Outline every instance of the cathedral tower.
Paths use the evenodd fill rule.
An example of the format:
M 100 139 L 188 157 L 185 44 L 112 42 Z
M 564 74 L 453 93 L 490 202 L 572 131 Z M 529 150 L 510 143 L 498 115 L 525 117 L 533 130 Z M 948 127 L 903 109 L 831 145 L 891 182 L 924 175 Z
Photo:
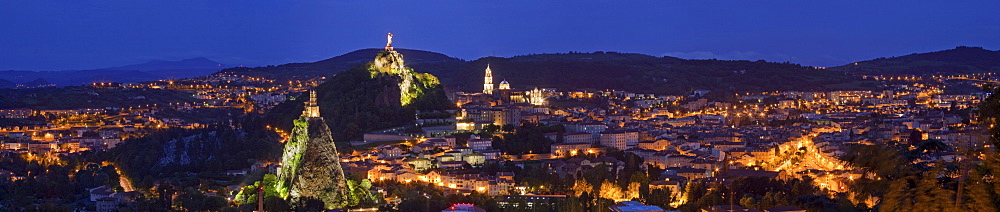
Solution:
M 485 71 L 484 89 L 483 92 L 485 94 L 493 94 L 494 87 L 493 83 L 492 72 L 490 68 L 489 63 Z

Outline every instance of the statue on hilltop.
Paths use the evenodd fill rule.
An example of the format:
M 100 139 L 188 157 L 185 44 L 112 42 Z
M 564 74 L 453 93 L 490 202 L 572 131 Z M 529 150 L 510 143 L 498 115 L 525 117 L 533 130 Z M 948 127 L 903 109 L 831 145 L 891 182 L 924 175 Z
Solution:
M 387 38 L 387 43 L 385 49 L 388 51 L 393 51 L 393 47 L 391 46 L 392 42 L 392 37 L 394 36 L 390 33 L 388 33 Z

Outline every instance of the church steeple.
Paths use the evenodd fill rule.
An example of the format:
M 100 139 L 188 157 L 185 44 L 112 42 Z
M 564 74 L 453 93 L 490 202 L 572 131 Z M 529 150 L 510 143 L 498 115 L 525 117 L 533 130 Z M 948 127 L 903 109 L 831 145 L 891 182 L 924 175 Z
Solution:
M 316 102 L 316 95 L 315 91 L 310 91 L 310 100 L 305 103 L 305 107 L 302 116 L 303 117 L 309 118 L 320 117 L 319 108 L 319 107 Z
M 484 88 L 483 93 L 486 94 L 493 94 L 494 87 L 493 83 L 492 72 L 490 67 L 488 63 L 486 70 L 485 71 Z

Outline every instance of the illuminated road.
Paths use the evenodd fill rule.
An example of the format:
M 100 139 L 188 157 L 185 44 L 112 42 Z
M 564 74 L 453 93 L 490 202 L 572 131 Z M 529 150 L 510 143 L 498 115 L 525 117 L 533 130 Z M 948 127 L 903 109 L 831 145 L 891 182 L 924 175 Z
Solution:
M 127 192 L 134 191 L 134 187 L 133 189 L 132 184 L 129 180 L 129 179 L 124 176 L 119 172 L 120 177 L 120 185 L 126 193 Z
M 131 181 L 121 172 L 117 165 L 116 166 L 113 162 L 107 161 L 101 163 L 104 166 L 110 165 L 114 167 L 116 172 L 119 176 L 119 183 L 125 192 L 135 191 Z

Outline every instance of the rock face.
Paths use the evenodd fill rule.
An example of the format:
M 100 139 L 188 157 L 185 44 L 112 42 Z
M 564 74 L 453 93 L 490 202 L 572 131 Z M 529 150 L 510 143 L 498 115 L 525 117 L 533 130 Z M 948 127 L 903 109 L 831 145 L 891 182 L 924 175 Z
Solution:
M 377 82 L 387 82 L 385 83 L 379 83 L 384 85 L 380 89 L 380 91 L 374 100 L 375 105 L 379 107 L 388 108 L 397 108 L 402 105 L 401 100 L 401 89 L 397 86 L 402 82 L 399 77 L 394 77 L 390 75 L 381 75 L 374 78 Z
M 381 51 L 381 53 L 370 55 L 368 62 L 327 78 L 327 81 L 315 87 L 319 100 L 320 110 L 333 134 L 335 141 L 345 141 L 359 138 L 366 132 L 399 126 L 414 122 L 414 111 L 419 110 L 431 111 L 453 109 L 456 105 L 449 100 L 443 86 L 436 77 L 430 74 L 416 72 L 404 64 L 401 53 L 389 51 Z M 290 132 L 293 127 L 293 120 L 298 119 L 302 112 L 306 94 L 295 99 L 281 103 L 268 112 L 265 117 L 267 124 L 279 127 Z
M 333 139 L 338 132 L 341 140 L 375 129 L 398 126 L 412 121 L 414 110 L 427 110 L 446 109 L 453 105 L 447 98 L 439 81 L 433 75 L 416 72 L 404 65 L 403 56 L 397 52 L 389 50 L 380 52 L 373 61 L 333 76 L 326 82 L 316 87 L 309 100 L 301 109 L 296 109 L 298 102 L 288 101 L 276 107 L 270 112 L 269 116 L 280 117 L 282 124 L 292 123 L 291 136 L 285 146 L 282 155 L 282 166 L 278 171 L 278 177 L 275 188 L 279 195 L 297 206 L 312 205 L 318 201 L 323 202 L 324 207 L 330 209 L 349 207 L 348 184 L 339 161 L 338 152 Z M 319 113 L 328 116 L 330 122 L 324 121 Z M 321 94 L 322 101 L 318 101 L 316 93 Z M 293 114 L 302 114 L 294 120 Z
M 291 137 L 286 145 L 282 158 L 283 167 L 279 170 L 277 189 L 280 195 L 295 204 L 300 205 L 310 200 L 321 200 L 326 208 L 332 209 L 344 206 L 346 198 L 347 182 L 339 162 L 338 153 L 332 139 L 330 130 L 321 117 L 302 117 L 294 121 L 294 126 Z
M 377 55 L 369 70 L 373 78 L 387 76 L 399 76 L 399 83 L 398 81 L 400 105 L 404 106 L 408 105 L 425 93 L 427 89 L 435 86 L 439 84 L 437 78 L 430 74 L 418 73 L 412 69 L 405 66 L 403 55 L 395 51 L 390 50 L 381 52 Z
M 407 69 L 404 62 L 403 55 L 395 51 L 383 51 L 378 54 L 373 62 L 374 67 L 374 71 L 396 75 L 403 74 L 405 73 Z

